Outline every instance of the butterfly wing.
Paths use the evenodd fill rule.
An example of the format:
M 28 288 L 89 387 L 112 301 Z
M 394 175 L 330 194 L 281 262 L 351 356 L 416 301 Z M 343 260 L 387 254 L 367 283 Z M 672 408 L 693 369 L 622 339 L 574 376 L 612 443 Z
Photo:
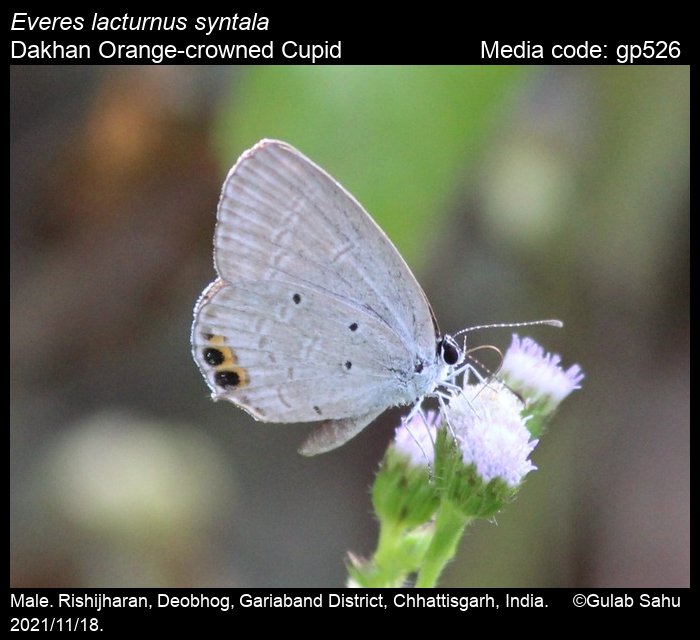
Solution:
M 233 285 L 220 279 L 211 285 L 198 305 L 193 340 L 195 357 L 216 398 L 222 397 L 241 405 L 257 418 L 271 422 L 296 422 L 353 417 L 380 407 L 387 408 L 385 396 L 394 381 L 387 368 L 396 370 L 405 365 L 401 356 L 372 347 L 375 339 L 401 349 L 400 343 L 386 325 L 370 314 L 329 292 L 320 292 L 312 287 L 270 281 L 266 282 L 240 281 Z
M 215 266 L 220 277 L 207 289 L 196 306 L 192 335 L 193 355 L 215 396 L 231 400 L 261 420 L 276 422 L 328 420 L 326 441 L 318 437 L 311 453 L 333 447 L 341 420 L 344 432 L 354 434 L 389 406 L 410 400 L 401 396 L 402 376 L 410 375 L 417 357 L 427 360 L 435 357 L 435 331 L 429 306 L 420 286 L 391 242 L 355 199 L 324 171 L 286 143 L 264 140 L 243 154 L 227 177 L 218 208 L 215 241 Z

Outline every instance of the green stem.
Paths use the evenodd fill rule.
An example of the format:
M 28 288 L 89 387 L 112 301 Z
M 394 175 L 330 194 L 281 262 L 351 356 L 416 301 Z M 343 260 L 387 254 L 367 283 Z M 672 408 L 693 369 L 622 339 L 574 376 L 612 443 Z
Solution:
M 388 521 L 382 521 L 380 525 L 380 531 L 377 549 L 371 561 L 351 561 L 350 574 L 359 586 L 366 588 L 381 587 L 400 587 L 406 584 L 409 575 L 417 571 L 432 539 L 433 527 L 429 525 L 408 529 L 404 526 Z
M 377 548 L 373 559 L 376 572 L 375 577 L 377 582 L 376 586 L 400 586 L 405 579 L 407 574 L 411 569 L 407 567 L 401 552 L 401 543 L 405 530 L 401 527 L 383 520 L 381 523 Z
M 434 535 L 425 555 L 415 583 L 415 587 L 435 587 L 438 580 L 447 563 L 454 557 L 456 550 L 465 528 L 472 518 L 465 516 L 448 500 L 443 500 L 438 510 L 435 522 L 435 530 Z

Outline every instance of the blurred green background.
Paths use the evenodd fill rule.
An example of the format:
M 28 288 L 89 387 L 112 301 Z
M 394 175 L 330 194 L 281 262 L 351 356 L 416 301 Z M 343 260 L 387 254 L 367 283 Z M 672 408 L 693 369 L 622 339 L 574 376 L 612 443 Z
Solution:
M 587 375 L 583 388 L 569 399 L 533 456 L 540 470 L 530 475 L 517 500 L 492 522 L 473 526 L 443 580 L 445 586 L 687 586 L 689 582 L 689 69 L 685 67 L 11 67 L 11 585 L 16 586 L 338 586 L 345 582 L 344 554 L 370 555 L 377 536 L 367 489 L 401 413 L 394 409 L 340 450 L 309 460 L 295 453 L 309 427 L 258 424 L 230 403 L 213 403 L 190 355 L 189 334 L 193 302 L 214 275 L 211 254 L 216 205 L 223 176 L 240 153 L 263 136 L 285 139 L 324 167 L 362 202 L 397 245 L 423 285 L 445 332 L 480 323 L 559 317 L 565 329 L 538 328 L 528 332 L 569 364 L 580 363 Z M 509 330 L 472 334 L 471 343 L 510 344 Z

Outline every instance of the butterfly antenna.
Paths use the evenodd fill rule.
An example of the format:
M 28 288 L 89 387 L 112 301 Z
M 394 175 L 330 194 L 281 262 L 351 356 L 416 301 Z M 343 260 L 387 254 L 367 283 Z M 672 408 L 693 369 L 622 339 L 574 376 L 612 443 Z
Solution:
M 483 329 L 500 328 L 514 328 L 534 326 L 545 325 L 559 328 L 563 328 L 563 322 L 556 319 L 550 319 L 546 320 L 542 320 L 525 322 L 511 323 L 503 323 L 479 325 L 463 329 L 452 335 L 453 339 L 463 334 L 477 330 Z

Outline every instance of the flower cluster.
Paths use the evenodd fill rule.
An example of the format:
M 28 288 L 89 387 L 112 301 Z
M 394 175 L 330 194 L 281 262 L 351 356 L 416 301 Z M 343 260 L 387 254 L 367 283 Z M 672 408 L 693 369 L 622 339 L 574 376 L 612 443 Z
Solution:
M 350 564 L 351 582 L 361 586 L 395 586 L 403 584 L 410 573 L 417 573 L 416 586 L 433 586 L 446 563 L 452 558 L 465 527 L 472 519 L 492 517 L 515 495 L 526 475 L 536 469 L 530 457 L 546 424 L 561 401 L 579 386 L 584 376 L 578 364 L 562 370 L 559 355 L 546 353 L 533 339 L 514 336 L 497 379 L 477 384 L 466 384 L 445 403 L 440 413 L 419 411 L 397 428 L 393 442 L 387 451 L 373 488 L 373 502 L 380 521 L 380 544 L 372 561 L 363 561 L 353 557 Z
M 509 386 L 525 397 L 531 403 L 540 403 L 545 405 L 543 412 L 552 413 L 557 405 L 574 390 L 579 388 L 584 375 L 579 365 L 573 365 L 566 370 L 562 369 L 560 365 L 561 360 L 559 355 L 546 353 L 542 347 L 529 337 L 521 338 L 515 333 L 509 348 L 506 353 L 499 373 Z
M 528 457 L 539 441 L 532 439 L 525 424 L 526 420 L 522 414 L 523 405 L 519 398 L 502 384 L 496 382 L 486 385 L 470 385 L 450 403 L 445 412 L 447 422 L 454 425 L 455 436 L 465 465 L 474 465 L 478 475 L 485 483 L 500 477 L 511 488 L 517 487 L 528 473 L 536 468 Z

